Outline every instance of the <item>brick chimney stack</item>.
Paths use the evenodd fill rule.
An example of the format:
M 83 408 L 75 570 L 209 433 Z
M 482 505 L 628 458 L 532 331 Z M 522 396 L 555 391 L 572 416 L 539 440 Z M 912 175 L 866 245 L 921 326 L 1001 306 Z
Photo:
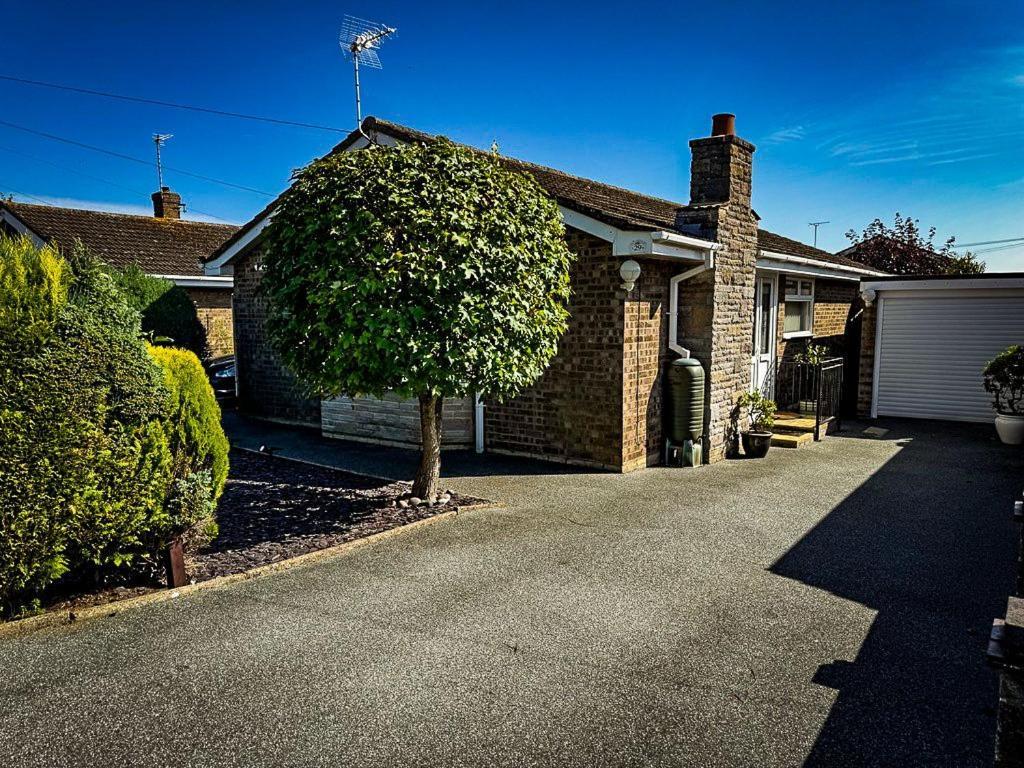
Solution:
M 181 199 L 180 195 L 170 190 L 169 187 L 163 186 L 159 191 L 152 194 L 152 198 L 154 209 L 154 214 L 155 218 L 174 219 L 176 220 L 181 218 Z
M 755 146 L 735 134 L 735 117 L 730 114 L 714 115 L 711 136 L 689 141 L 692 154 L 690 204 L 677 212 L 677 227 L 718 243 L 712 268 L 681 285 L 680 304 L 689 308 L 689 315 L 680 319 L 680 332 L 688 347 L 705 367 L 709 390 L 705 401 L 706 457 L 712 462 L 737 452 L 737 442 L 732 419 L 736 398 L 750 388 L 757 240 L 757 219 L 751 207 L 752 160 Z
M 751 180 L 754 145 L 735 135 L 735 116 L 731 114 L 718 114 L 713 117 L 712 136 L 689 141 L 692 155 L 690 195 L 692 205 L 715 203 L 729 203 L 734 206 L 749 207 L 751 202 Z

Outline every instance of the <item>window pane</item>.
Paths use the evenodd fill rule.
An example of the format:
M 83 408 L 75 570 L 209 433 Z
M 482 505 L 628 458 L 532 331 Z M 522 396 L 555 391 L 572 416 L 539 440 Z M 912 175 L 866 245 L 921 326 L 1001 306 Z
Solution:
M 812 287 L 813 285 L 811 281 L 801 281 L 800 286 L 800 294 L 806 296 L 812 296 Z
M 784 331 L 787 333 L 797 332 L 801 330 L 802 314 L 802 303 L 796 302 L 787 302 L 785 306 Z
M 810 302 L 800 301 L 787 302 L 785 306 L 784 332 L 789 333 L 802 332 L 811 330 L 811 307 Z
M 772 303 L 772 285 L 768 282 L 761 282 L 761 289 L 760 338 L 760 343 L 757 351 L 762 354 L 768 351 L 770 342 L 770 323 Z
M 788 295 L 795 295 L 797 292 L 797 281 L 788 277 L 785 281 L 785 293 Z

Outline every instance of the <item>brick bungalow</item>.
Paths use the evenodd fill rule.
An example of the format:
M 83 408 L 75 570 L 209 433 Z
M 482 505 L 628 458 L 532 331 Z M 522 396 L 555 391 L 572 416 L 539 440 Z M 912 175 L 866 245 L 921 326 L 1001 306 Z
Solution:
M 707 373 L 704 456 L 712 462 L 721 459 L 731 447 L 730 416 L 737 394 L 765 384 L 778 358 L 795 353 L 813 338 L 841 348 L 862 276 L 879 274 L 861 264 L 760 229 L 751 204 L 753 145 L 734 134 L 732 116 L 716 116 L 711 136 L 693 140 L 689 205 L 655 198 L 506 157 L 507 166 L 532 175 L 559 204 L 566 224 L 568 245 L 577 255 L 571 276 L 570 326 L 550 367 L 535 385 L 511 401 L 446 403 L 445 443 L 625 471 L 662 462 L 662 377 L 668 362 L 683 353 L 698 358 Z M 273 216 L 273 202 L 211 254 L 207 273 L 235 276 L 235 340 L 240 408 L 261 418 L 316 425 L 327 435 L 389 443 L 414 444 L 419 440 L 416 404 L 393 399 L 343 398 L 325 401 L 305 396 L 271 350 L 264 332 L 265 302 L 259 291 L 261 275 L 261 233 Z M 380 144 L 432 141 L 432 135 L 369 117 L 362 130 Z M 623 290 L 619 269 L 626 259 L 639 261 L 642 271 L 632 291 Z M 355 151 L 367 146 L 368 139 L 357 130 L 332 151 Z
M 201 261 L 237 230 L 237 226 L 182 220 L 180 216 L 182 206 L 179 194 L 166 188 L 153 194 L 154 216 L 131 215 L 0 200 L 0 234 L 27 235 L 38 244 L 49 242 L 63 251 L 71 251 L 77 239 L 93 254 L 115 268 L 135 264 L 148 274 L 168 279 L 185 289 L 195 304 L 198 317 L 206 331 L 210 355 L 214 357 L 233 353 L 233 339 L 231 301 L 233 281 L 230 276 L 211 276 L 206 274 Z

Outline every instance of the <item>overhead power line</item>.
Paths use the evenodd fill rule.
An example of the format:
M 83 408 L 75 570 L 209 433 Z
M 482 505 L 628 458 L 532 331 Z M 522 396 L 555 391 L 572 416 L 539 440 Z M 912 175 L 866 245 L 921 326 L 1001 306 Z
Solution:
M 1024 241 L 1024 236 L 1016 237 L 998 240 L 982 241 L 958 244 L 954 243 L 954 248 L 960 248 L 985 245 L 992 245 L 1006 243 L 1012 243 Z
M 76 174 L 93 180 L 131 193 L 142 198 L 149 199 L 151 193 L 111 180 L 107 178 L 86 172 L 68 165 L 58 163 L 0 144 L 0 151 L 11 153 L 39 163 L 44 164 L 63 171 Z M 228 223 L 235 223 L 211 213 L 195 208 L 189 204 L 185 204 L 185 209 L 190 213 L 198 214 Z M 17 193 L 27 197 L 35 197 L 24 193 Z
M 0 181 L 0 189 L 5 189 L 9 193 L 35 200 L 43 204 L 49 204 L 48 201 L 42 198 L 28 193 L 22 192 L 7 185 Z
M 150 167 L 154 167 L 154 161 L 140 158 L 53 134 L 13 123 L 5 120 L 0 120 L 0 124 L 7 127 L 51 140 L 86 149 Z M 182 175 L 257 194 L 270 198 L 277 197 L 273 194 L 262 190 L 170 166 L 163 166 L 167 169 Z
M 349 130 L 325 125 L 236 112 L 142 97 L 138 97 L 73 86 L 6 75 L 0 75 L 0 80 L 28 85 L 72 92 L 124 101 L 147 104 L 240 119 L 347 134 Z

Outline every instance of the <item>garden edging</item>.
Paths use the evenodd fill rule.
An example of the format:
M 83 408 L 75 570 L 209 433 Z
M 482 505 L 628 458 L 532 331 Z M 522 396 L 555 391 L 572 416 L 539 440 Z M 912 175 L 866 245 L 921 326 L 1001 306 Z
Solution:
M 123 611 L 176 599 L 202 591 L 221 588 L 240 582 L 307 565 L 346 554 L 358 548 L 378 542 L 386 538 L 437 522 L 457 517 L 460 512 L 490 508 L 497 505 L 489 502 L 463 506 L 362 538 L 265 565 L 243 572 L 218 577 L 172 589 L 164 589 L 114 602 L 72 610 L 54 611 L 0 624 L 0 638 L 15 637 L 48 628 L 67 626 L 114 615 Z

